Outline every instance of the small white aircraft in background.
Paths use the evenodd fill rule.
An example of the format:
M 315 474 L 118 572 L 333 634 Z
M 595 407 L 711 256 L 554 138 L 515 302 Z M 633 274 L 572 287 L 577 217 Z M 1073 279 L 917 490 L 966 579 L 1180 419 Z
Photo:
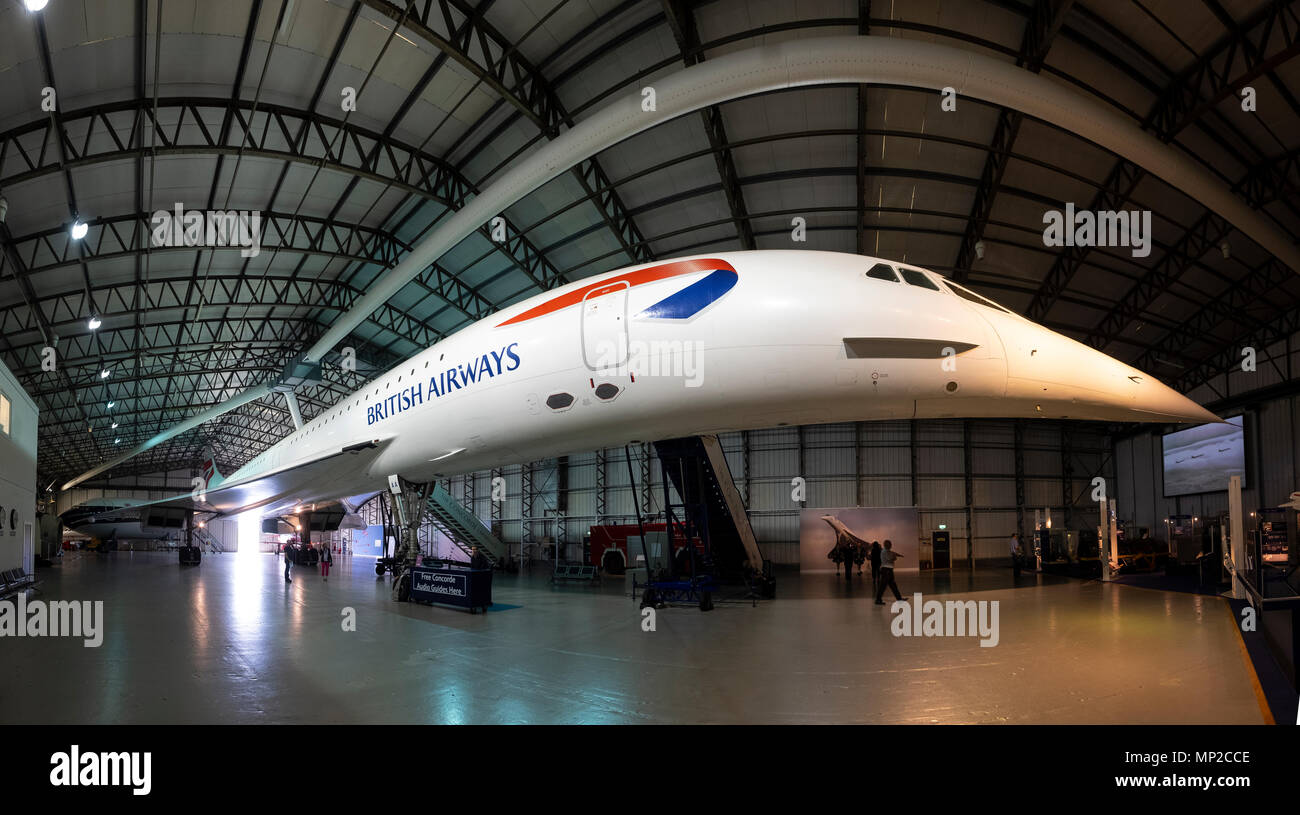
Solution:
M 467 327 L 385 373 L 248 462 L 225 480 L 209 480 L 201 501 L 185 495 L 159 503 L 226 515 L 260 508 L 266 515 L 383 490 L 391 474 L 413 482 L 607 447 L 685 436 L 778 426 L 880 419 L 1015 417 L 1136 422 L 1210 422 L 1219 418 L 1145 373 L 1049 330 L 928 270 L 877 258 L 816 251 L 753 251 L 689 257 L 608 272 L 533 297 Z

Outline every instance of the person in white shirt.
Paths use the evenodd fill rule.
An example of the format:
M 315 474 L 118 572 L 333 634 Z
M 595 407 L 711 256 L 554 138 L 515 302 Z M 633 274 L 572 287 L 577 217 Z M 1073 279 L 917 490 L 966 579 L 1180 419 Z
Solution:
M 881 553 L 881 576 L 877 588 L 875 599 L 876 604 L 884 605 L 882 598 L 884 591 L 887 586 L 893 591 L 896 600 L 903 600 L 894 578 L 894 562 L 903 556 L 893 551 L 891 540 L 885 540 L 883 549 Z

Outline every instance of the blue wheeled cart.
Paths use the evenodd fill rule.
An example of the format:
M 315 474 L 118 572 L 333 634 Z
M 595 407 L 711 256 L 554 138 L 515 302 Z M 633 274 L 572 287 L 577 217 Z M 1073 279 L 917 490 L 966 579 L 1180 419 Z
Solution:
M 473 569 L 450 566 L 435 567 L 415 566 L 410 569 L 409 600 L 417 602 L 449 605 L 469 610 L 472 614 L 480 610 L 486 611 L 492 604 L 491 590 L 492 574 L 491 569 Z

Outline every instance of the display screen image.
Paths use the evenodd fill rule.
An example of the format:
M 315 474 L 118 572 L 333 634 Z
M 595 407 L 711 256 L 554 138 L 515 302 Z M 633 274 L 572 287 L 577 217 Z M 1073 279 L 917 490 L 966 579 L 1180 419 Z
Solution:
M 1235 416 L 1222 423 L 1205 424 L 1163 435 L 1163 447 L 1164 494 L 1166 497 L 1227 490 L 1229 476 L 1240 475 L 1245 488 L 1245 441 L 1243 416 Z

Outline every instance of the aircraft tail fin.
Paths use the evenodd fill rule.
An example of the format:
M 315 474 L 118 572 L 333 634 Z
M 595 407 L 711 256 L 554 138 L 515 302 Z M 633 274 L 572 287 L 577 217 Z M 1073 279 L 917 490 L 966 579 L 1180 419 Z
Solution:
M 200 467 L 202 477 L 208 489 L 214 488 L 221 484 L 225 479 L 218 469 L 216 462 L 215 454 L 211 446 L 206 446 L 202 453 Z

